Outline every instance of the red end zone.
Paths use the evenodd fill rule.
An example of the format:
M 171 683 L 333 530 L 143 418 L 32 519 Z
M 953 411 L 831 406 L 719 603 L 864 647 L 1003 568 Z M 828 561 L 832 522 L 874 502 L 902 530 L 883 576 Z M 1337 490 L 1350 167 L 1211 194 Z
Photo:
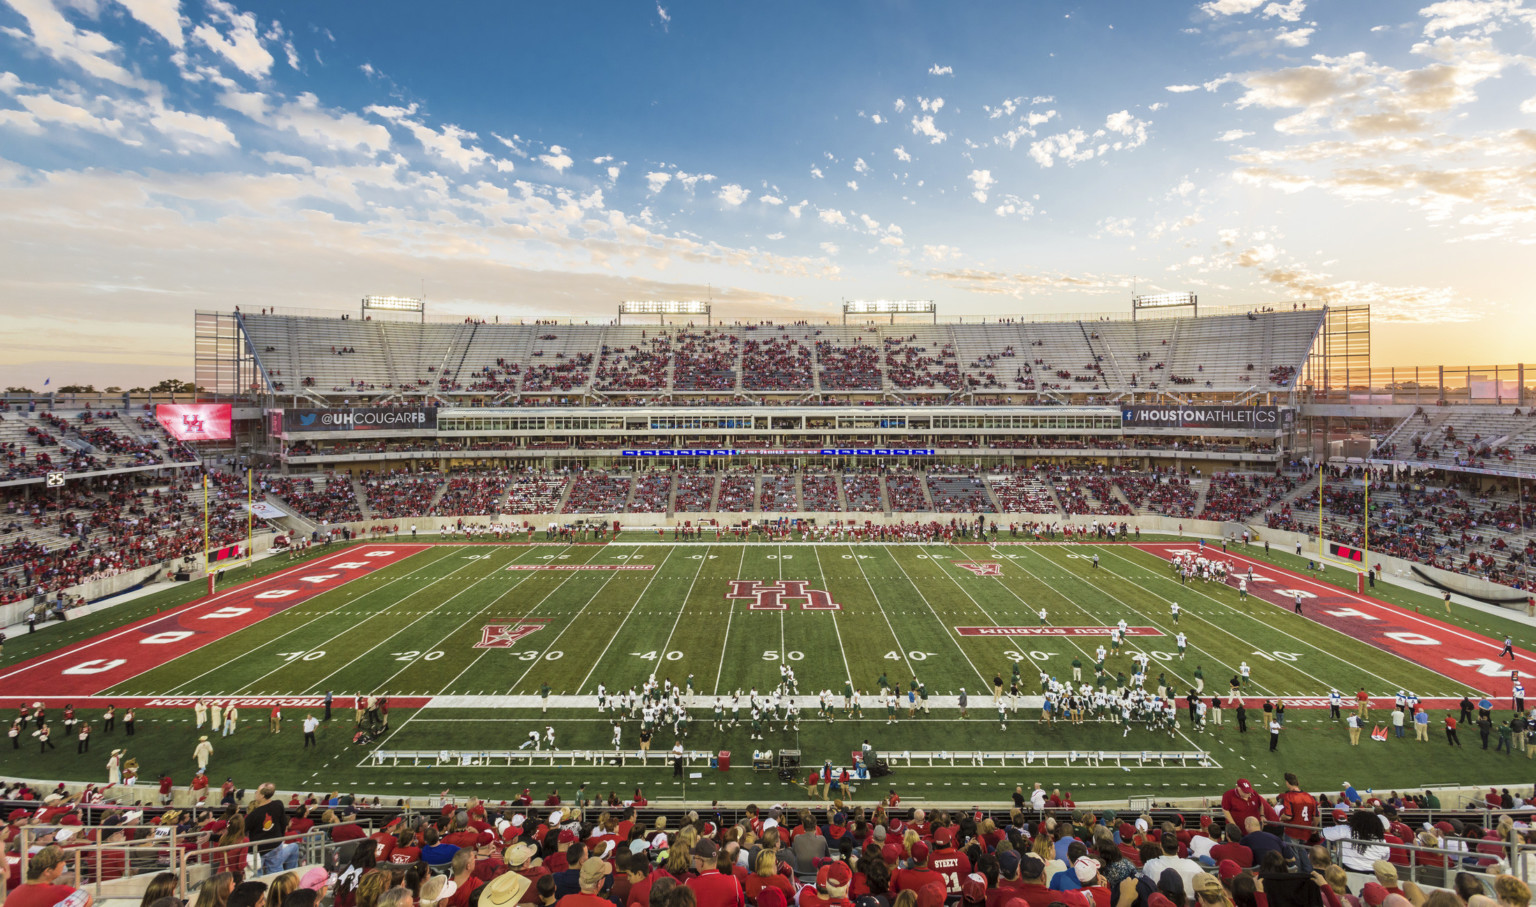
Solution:
M 1250 595 L 1291 612 L 1295 593 L 1301 593 L 1304 617 L 1466 685 L 1466 689 L 1504 697 L 1506 702 L 1512 688 L 1511 673 L 1518 670 L 1522 678 L 1530 678 L 1536 670 L 1536 658 L 1517 648 L 1514 660 L 1500 657 L 1502 642 L 1346 589 L 1230 551 L 1207 545 L 1202 555 L 1210 559 L 1228 561 L 1245 576 L 1250 565 L 1255 573 L 1249 588 Z M 1133 546 L 1171 561 L 1175 554 L 1191 553 L 1202 554 L 1197 545 L 1184 543 L 1137 544 Z
M 8 695 L 31 701 L 65 699 L 80 707 L 105 704 L 91 698 L 98 691 L 110 689 L 138 675 L 374 571 L 393 564 L 431 546 L 416 544 L 372 544 L 353 547 L 331 556 L 254 581 L 100 635 L 65 649 L 31 659 L 0 673 L 0 684 Z M 112 697 L 118 705 L 189 704 L 191 699 Z

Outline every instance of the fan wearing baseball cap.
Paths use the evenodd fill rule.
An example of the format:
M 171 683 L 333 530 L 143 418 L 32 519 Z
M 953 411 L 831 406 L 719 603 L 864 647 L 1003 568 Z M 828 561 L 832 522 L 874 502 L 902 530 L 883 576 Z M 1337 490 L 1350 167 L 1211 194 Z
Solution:
M 613 867 L 599 857 L 588 857 L 579 866 L 579 893 L 565 895 L 556 902 L 559 907 L 612 907 L 612 902 L 601 896 L 600 892 L 609 878 Z
M 1222 797 L 1222 807 L 1227 824 L 1234 824 L 1239 828 L 1246 828 L 1246 818 L 1253 817 L 1262 821 L 1278 821 L 1273 809 L 1261 795 L 1257 794 L 1248 779 L 1244 778 L 1238 780 L 1234 788 L 1225 792 Z
M 956 849 L 957 829 L 953 826 L 942 826 L 933 831 L 933 843 L 934 849 L 929 858 L 929 867 L 940 874 L 946 882 L 946 891 L 952 891 L 960 887 L 961 880 L 971 873 L 972 865 L 968 856 Z
M 694 892 L 698 907 L 744 907 L 744 890 L 732 871 L 732 861 L 728 855 L 722 854 L 714 841 L 708 837 L 699 839 L 693 848 L 692 853 L 698 875 L 685 881 L 685 885 Z
M 1020 883 L 1014 890 L 1018 897 L 1024 900 L 1029 907 L 1049 907 L 1054 902 L 1059 902 L 1067 907 L 1091 907 L 1088 897 L 1080 891 L 1055 891 L 1048 887 L 1046 876 L 1046 865 L 1039 855 L 1030 852 L 1022 855 L 1019 868 Z
M 908 890 L 920 890 L 923 886 L 933 882 L 944 884 L 945 880 L 941 874 L 933 870 L 928 864 L 930 853 L 928 845 L 920 840 L 912 845 L 911 854 L 912 867 L 898 871 L 893 878 L 891 889 L 896 894 Z
M 809 888 L 803 889 L 797 901 L 797 907 L 853 907 L 852 902 L 847 897 L 853 874 L 849 866 L 841 862 L 830 862 L 823 865 L 818 872 L 815 892 Z

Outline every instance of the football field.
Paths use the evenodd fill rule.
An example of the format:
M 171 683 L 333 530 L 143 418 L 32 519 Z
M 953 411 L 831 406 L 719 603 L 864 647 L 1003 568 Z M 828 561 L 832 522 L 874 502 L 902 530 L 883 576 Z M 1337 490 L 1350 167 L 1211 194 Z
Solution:
M 604 790 L 650 784 L 650 794 L 786 799 L 795 793 L 771 774 L 750 771 L 753 749 L 800 750 L 809 764 L 845 764 L 865 739 L 885 754 L 942 753 L 948 758 L 900 761 L 887 783 L 928 799 L 995 797 L 1033 780 L 1117 798 L 1136 792 L 1220 790 L 1237 773 L 1273 779 L 1294 768 L 1332 772 L 1364 755 L 1396 785 L 1413 786 L 1511 774 L 1477 750 L 1475 730 L 1463 730 L 1469 747 L 1448 757 L 1436 711 L 1431 751 L 1412 737 L 1352 750 L 1324 707 L 1329 690 L 1369 692 L 1378 710 L 1402 689 L 1443 708 L 1470 692 L 1489 696 L 1508 717 L 1511 670 L 1536 673 L 1528 651 L 1500 660 L 1502 625 L 1475 631 L 1269 563 L 1177 542 L 1129 544 L 1023 544 L 994 545 L 618 542 L 607 544 L 358 544 L 91 637 L 0 669 L 5 695 L 96 712 L 107 702 L 139 705 L 143 728 L 132 744 L 160 757 L 177 782 L 186 783 L 195 741 L 190 704 L 197 698 L 235 700 L 243 709 L 234 737 L 216 738 L 211 775 L 252 770 L 292 788 L 353 788 L 363 793 L 590 785 Z M 1181 704 L 1174 733 L 1102 722 L 1044 724 L 1039 706 L 1040 674 L 1094 682 L 1096 651 L 1123 620 L 1125 643 L 1103 663 L 1109 685 L 1133 674 L 1132 655 L 1148 655 L 1147 688 L 1223 695 L 1246 663 L 1249 733 L 1239 735 L 1229 706 L 1223 727 L 1194 728 Z M 639 722 L 625 719 L 615 757 L 612 713 L 598 710 L 598 685 L 614 695 L 653 679 L 691 688 L 688 751 L 734 753 L 731 773 L 695 766 L 679 781 L 664 762 L 638 760 Z M 760 742 L 746 725 L 716 726 L 713 706 L 776 688 L 784 665 L 793 670 L 802 707 L 798 728 L 767 720 Z M 1181 550 L 1227 559 L 1255 593 L 1241 598 L 1235 582 L 1180 582 L 1166 558 Z M 352 744 L 353 696 L 388 696 L 391 726 L 377 740 Z M 298 724 L 331 692 L 337 705 L 318 748 L 301 749 Z M 464 758 L 459 754 L 508 751 L 552 727 L 560 757 Z M 1260 704 L 1271 697 L 1290 704 L 1278 753 L 1270 754 Z M 1007 683 L 1017 665 L 1024 695 L 1002 723 L 991 692 L 998 676 Z M 905 692 L 915 678 L 929 694 L 930 712 L 909 717 Z M 1034 761 L 1009 765 L 961 757 L 976 753 L 1038 753 Z M 881 677 L 903 694 L 893 724 L 879 692 Z M 827 689 L 839 705 L 831 722 L 818 718 L 816 695 Z M 862 717 L 841 707 L 848 685 L 862 695 Z M 90 780 L 100 756 L 47 756 L 77 761 Z M 284 731 L 268 733 L 269 709 L 284 706 Z M 670 726 L 657 732 L 652 750 L 668 751 L 675 739 Z M 1158 760 L 1167 752 L 1203 754 L 1200 762 Z M 1082 751 L 1116 758 L 1050 758 Z

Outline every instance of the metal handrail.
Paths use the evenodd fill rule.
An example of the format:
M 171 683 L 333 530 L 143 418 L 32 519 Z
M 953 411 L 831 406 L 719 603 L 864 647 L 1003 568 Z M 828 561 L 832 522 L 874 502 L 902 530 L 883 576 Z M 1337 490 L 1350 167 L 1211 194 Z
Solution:
M 1444 874 L 1442 884 L 1455 872 L 1467 871 L 1484 876 L 1492 875 L 1488 868 L 1501 865 L 1507 867 L 1507 871 L 1524 881 L 1529 881 L 1531 856 L 1536 855 L 1536 845 L 1460 837 L 1448 837 L 1441 840 L 1463 842 L 1473 845 L 1464 849 L 1453 849 L 1445 847 L 1430 847 L 1408 843 L 1390 843 L 1380 839 L 1341 838 L 1327 841 L 1328 846 L 1337 863 L 1343 865 L 1344 845 L 1353 844 L 1388 848 L 1392 852 L 1407 852 L 1408 864 L 1392 862 L 1394 866 L 1406 869 L 1408 878 L 1416 879 L 1420 869 L 1441 870 Z M 1439 856 L 1444 862 L 1439 865 L 1421 864 L 1421 856 Z M 1498 855 L 1483 853 L 1478 847 L 1495 844 L 1502 852 Z

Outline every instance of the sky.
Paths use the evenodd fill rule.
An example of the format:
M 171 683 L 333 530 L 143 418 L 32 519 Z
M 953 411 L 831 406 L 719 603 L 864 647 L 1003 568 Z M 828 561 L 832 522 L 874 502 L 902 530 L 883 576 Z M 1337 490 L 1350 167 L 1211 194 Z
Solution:
M 1536 313 L 1526 297 L 1536 258 L 1536 11 L 1522 0 L 1098 2 L 867 2 L 742 4 L 641 0 L 597 2 L 306 3 L 209 0 L 0 0 L 0 386 L 81 383 L 128 386 L 191 373 L 193 312 L 204 309 L 355 311 L 364 294 L 425 296 L 432 316 L 612 318 L 620 299 L 712 299 L 723 318 L 836 318 L 842 299 L 933 299 L 946 317 L 1128 312 L 1132 293 L 1194 291 L 1205 306 L 1372 303 L 1374 365 L 1536 362 Z

